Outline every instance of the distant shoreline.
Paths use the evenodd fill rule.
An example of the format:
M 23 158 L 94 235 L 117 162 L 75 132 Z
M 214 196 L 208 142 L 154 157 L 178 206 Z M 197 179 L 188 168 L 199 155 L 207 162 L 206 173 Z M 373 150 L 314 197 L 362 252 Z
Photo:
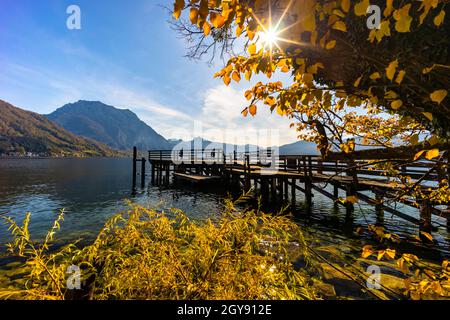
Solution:
M 22 156 L 24 157 L 16 156 L 0 156 L 0 160 L 34 160 L 55 159 L 94 159 L 121 158 L 132 158 L 131 154 L 130 156 L 101 156 L 81 157 L 77 157 L 73 156 L 63 157 L 50 156 L 46 157 L 43 156 L 39 157 L 30 157 Z

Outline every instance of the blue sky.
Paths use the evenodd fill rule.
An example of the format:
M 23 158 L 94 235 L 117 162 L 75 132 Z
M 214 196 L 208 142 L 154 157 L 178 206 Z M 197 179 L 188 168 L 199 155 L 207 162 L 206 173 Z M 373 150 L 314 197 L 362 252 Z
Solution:
M 200 135 L 210 139 L 217 139 L 228 142 L 267 144 L 254 140 L 255 132 L 266 128 L 277 131 L 279 143 L 287 143 L 295 140 L 295 131 L 288 129 L 289 121 L 260 108 L 259 116 L 252 118 L 243 118 L 239 112 L 247 105 L 242 92 L 252 83 L 244 82 L 225 87 L 220 79 L 214 79 L 213 75 L 221 66 L 221 60 L 211 66 L 204 61 L 193 61 L 185 58 L 185 44 L 170 27 L 167 21 L 171 18 L 162 6 L 171 6 L 172 0 L 76 0 L 0 0 L 0 98 L 24 109 L 46 114 L 67 103 L 79 100 L 98 100 L 117 107 L 131 109 L 142 119 L 167 138 L 188 138 Z M 70 30 L 66 27 L 67 7 L 74 4 L 81 8 L 81 30 Z

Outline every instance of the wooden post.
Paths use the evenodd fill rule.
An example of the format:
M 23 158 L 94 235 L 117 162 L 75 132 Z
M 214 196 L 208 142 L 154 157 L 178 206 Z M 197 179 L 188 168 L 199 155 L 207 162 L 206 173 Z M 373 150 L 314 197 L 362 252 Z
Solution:
M 433 209 L 429 200 L 424 198 L 421 202 L 420 209 L 420 231 L 429 232 L 431 231 L 431 217 Z
M 272 201 L 276 202 L 274 201 L 276 201 L 277 191 L 277 182 L 275 177 L 274 176 L 271 180 L 271 185 Z
M 247 192 L 249 191 L 251 187 L 250 174 L 250 162 L 249 155 L 246 155 L 245 158 L 244 167 L 244 171 L 245 187 L 244 185 L 245 192 Z
M 337 200 L 339 197 L 339 187 L 337 183 L 333 183 L 333 195 L 334 199 Z M 339 170 L 338 165 L 338 161 L 335 161 L 335 174 L 337 174 Z M 334 203 L 335 207 L 337 207 L 338 206 L 338 202 L 336 201 Z
M 346 197 L 355 196 L 356 194 L 356 189 L 357 181 L 356 172 L 353 167 L 355 166 L 355 165 L 354 161 L 348 161 L 347 166 L 346 175 L 349 176 L 353 177 L 353 182 L 351 183 L 347 183 L 346 188 Z M 354 209 L 354 204 L 347 200 L 346 205 L 346 212 L 347 216 L 351 215 L 353 213 Z
M 375 204 L 376 216 L 377 224 L 381 226 L 384 222 L 384 218 L 383 201 L 383 196 L 384 198 L 382 191 L 381 191 L 377 189 L 374 190 L 375 194 L 376 206 Z
M 268 182 L 266 178 L 261 177 L 261 189 L 262 199 L 265 204 L 268 200 L 269 188 Z
M 151 183 L 154 184 L 155 182 L 155 167 L 153 162 L 150 162 L 151 170 Z
M 309 209 L 311 208 L 312 204 L 312 188 L 311 181 L 312 177 L 311 172 L 311 158 L 309 157 L 303 157 L 303 164 L 304 180 L 305 194 L 306 204 Z
M 291 199 L 292 207 L 295 207 L 296 197 L 296 179 L 294 178 L 292 179 L 291 190 Z
M 141 188 L 144 189 L 145 187 L 145 181 L 146 175 L 145 171 L 146 167 L 145 169 L 146 160 L 147 159 L 143 158 L 141 160 Z
M 166 181 L 166 185 L 169 185 L 170 179 L 170 163 L 167 163 L 166 166 L 166 178 L 165 176 Z
M 136 189 L 136 180 L 137 172 L 136 168 L 137 162 L 137 147 L 133 147 L 133 158 L 132 177 L 132 190 L 135 191 Z
M 283 183 L 281 178 L 277 178 L 277 189 L 279 193 L 279 198 L 283 199 Z
M 285 178 L 284 183 L 284 197 L 287 201 L 289 197 L 288 190 L 289 190 L 288 185 L 288 178 Z
M 163 167 L 162 161 L 160 161 L 158 165 L 158 185 L 161 185 L 162 183 L 162 173 L 163 169 L 162 165 Z

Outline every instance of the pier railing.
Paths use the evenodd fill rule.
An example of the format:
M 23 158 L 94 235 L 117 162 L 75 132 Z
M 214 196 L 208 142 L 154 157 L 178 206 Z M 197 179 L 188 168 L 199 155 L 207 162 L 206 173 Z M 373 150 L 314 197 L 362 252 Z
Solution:
M 253 151 L 238 151 L 226 152 L 222 149 L 183 149 L 179 150 L 149 150 L 149 161 L 170 161 L 177 164 L 198 163 L 232 164 L 243 164 L 248 157 L 253 163 L 271 163 L 274 159 L 272 150 L 268 149 L 264 149 Z
M 273 199 L 281 195 L 286 200 L 290 194 L 294 203 L 297 190 L 305 194 L 307 206 L 312 205 L 313 189 L 338 203 L 343 204 L 349 211 L 353 210 L 353 203 L 342 202 L 342 192 L 346 193 L 344 200 L 352 197 L 374 206 L 377 211 L 386 211 L 416 224 L 430 226 L 431 214 L 447 218 L 447 224 L 450 229 L 449 203 L 438 200 L 430 200 L 427 195 L 436 191 L 443 184 L 447 185 L 450 180 L 450 171 L 448 165 L 448 157 L 442 157 L 434 161 L 424 160 L 418 161 L 402 158 L 379 159 L 359 157 L 351 159 L 333 155 L 327 158 L 316 155 L 279 155 L 276 151 L 269 149 L 261 149 L 246 151 L 215 149 L 183 149 L 179 150 L 151 150 L 148 154 L 151 170 L 152 183 L 167 184 L 172 176 L 184 176 L 202 180 L 214 181 L 205 177 L 219 178 L 230 185 L 238 185 L 245 190 L 258 189 L 265 199 Z M 387 204 L 401 202 L 412 207 L 420 207 L 420 219 L 407 215 Z M 332 191 L 326 190 L 326 186 L 331 186 Z M 382 166 L 389 163 L 389 168 Z
M 436 182 L 443 179 L 447 173 L 445 168 L 447 165 L 447 161 L 420 161 L 420 162 L 401 159 L 367 160 L 363 159 L 347 160 L 342 160 L 324 159 L 320 156 L 316 155 L 280 155 L 276 154 L 270 149 L 263 149 L 255 151 L 235 151 L 225 153 L 223 149 L 184 149 L 180 150 L 150 150 L 148 153 L 148 161 L 153 162 L 157 161 L 164 162 L 169 162 L 177 164 L 215 164 L 241 166 L 247 166 L 249 171 L 257 170 L 259 166 L 267 166 L 277 170 L 289 172 L 305 172 L 305 166 L 308 173 L 322 173 L 342 175 L 348 175 L 350 171 L 359 176 L 376 176 L 383 179 L 389 178 L 389 171 L 375 168 L 375 165 L 385 162 L 393 162 L 395 169 L 399 171 L 402 175 L 408 176 L 414 179 L 420 179 L 424 182 L 429 181 Z

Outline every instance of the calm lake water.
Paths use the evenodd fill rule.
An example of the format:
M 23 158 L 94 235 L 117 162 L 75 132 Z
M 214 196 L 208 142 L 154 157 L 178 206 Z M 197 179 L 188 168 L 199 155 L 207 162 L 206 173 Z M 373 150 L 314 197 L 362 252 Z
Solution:
M 7 215 L 21 221 L 27 212 L 32 212 L 30 228 L 33 238 L 38 239 L 45 235 L 61 208 L 66 210 L 65 220 L 57 237 L 62 242 L 80 238 L 91 239 L 95 234 L 112 215 L 127 208 L 125 200 L 129 199 L 141 204 L 157 207 L 162 210 L 174 207 L 181 209 L 190 216 L 199 219 L 212 217 L 222 210 L 225 192 L 207 192 L 190 187 L 161 188 L 150 185 L 146 192 L 131 197 L 131 159 L 100 158 L 90 159 L 0 159 L 0 215 Z M 358 205 L 351 221 L 345 218 L 345 210 L 335 208 L 330 200 L 316 193 L 314 199 L 312 215 L 306 215 L 302 206 L 303 196 L 300 192 L 297 196 L 299 204 L 296 210 L 296 219 L 302 226 L 313 242 L 322 245 L 328 244 L 358 247 L 362 240 L 354 231 L 357 227 L 377 223 L 373 207 Z M 385 213 L 384 224 L 387 230 L 402 235 L 418 234 L 418 227 Z M 427 249 L 439 258 L 449 255 L 449 235 L 444 227 L 439 227 L 433 234 L 438 243 Z M 11 239 L 6 227 L 3 223 L 0 227 L 0 251 L 4 250 L 6 242 Z M 396 209 L 418 216 L 414 210 L 400 206 Z M 434 219 L 435 226 L 445 225 L 445 219 Z

